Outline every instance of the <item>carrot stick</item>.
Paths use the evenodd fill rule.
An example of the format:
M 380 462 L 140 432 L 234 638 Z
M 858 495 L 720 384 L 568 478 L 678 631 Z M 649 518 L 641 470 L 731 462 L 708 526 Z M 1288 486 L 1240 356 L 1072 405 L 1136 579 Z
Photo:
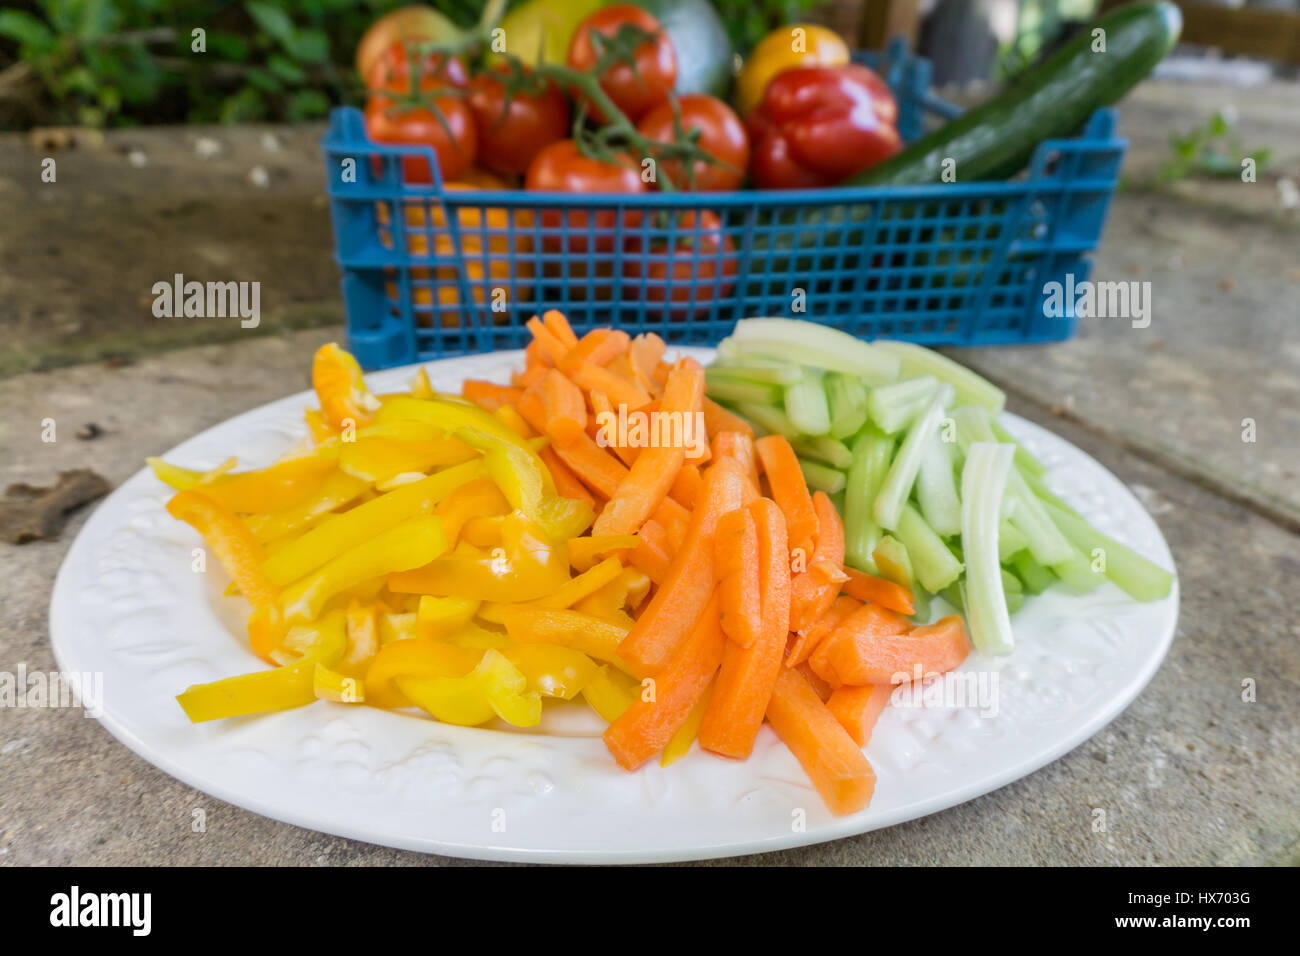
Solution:
M 615 405 L 625 405 L 630 410 L 639 409 L 651 401 L 651 396 L 631 382 L 622 378 L 612 371 L 589 361 L 577 362 L 570 374 L 574 383 L 589 391 L 598 390 L 603 391 Z
M 832 813 L 842 815 L 857 812 L 868 805 L 874 790 L 875 774 L 867 758 L 803 677 L 793 670 L 782 669 L 768 705 L 767 716 L 773 728 L 797 759 Z
M 808 627 L 802 631 L 796 633 L 795 638 L 787 654 L 787 667 L 796 667 L 805 662 L 825 637 L 845 618 L 862 606 L 861 601 L 846 595 L 840 595 L 833 601 L 831 606 Z
M 576 345 L 578 340 L 565 315 L 557 310 L 551 309 L 542 314 L 542 321 L 545 326 L 566 348 L 571 349 Z
M 796 455 L 788 440 L 783 435 L 768 435 L 755 441 L 755 448 L 771 489 L 773 498 L 781 508 L 786 518 L 792 555 L 801 551 L 806 561 L 811 558 L 818 533 L 818 520 Z
M 657 521 L 652 519 L 643 524 L 637 535 L 638 543 L 629 556 L 629 562 L 649 577 L 657 586 L 667 578 L 672 561 L 667 533 Z
M 870 575 L 850 567 L 842 569 L 848 577 L 841 587 L 843 591 L 863 601 L 876 603 L 905 615 L 912 615 L 915 611 L 914 598 L 908 589 L 896 583 Z
M 550 361 L 545 355 L 539 343 L 534 339 L 525 348 L 525 373 L 539 367 L 550 367 Z
M 518 387 L 501 385 L 483 380 L 467 379 L 462 386 L 462 396 L 467 399 L 490 411 L 495 411 L 503 405 L 513 405 L 522 393 L 524 389 Z
M 726 514 L 718 522 L 715 543 L 715 572 L 717 580 L 720 619 L 724 633 L 742 647 L 751 647 L 760 636 L 762 629 L 761 589 L 759 567 L 760 560 L 757 530 L 753 515 L 749 509 L 742 507 Z
M 713 695 L 702 723 L 699 738 L 702 747 L 729 757 L 746 758 L 751 752 L 778 676 L 789 671 L 781 667 L 789 629 L 790 574 L 788 545 L 784 517 L 779 507 L 771 499 L 761 498 L 748 506 L 757 531 L 761 598 L 761 633 L 752 646 L 744 648 L 733 642 L 727 642 Z
M 563 359 L 571 346 L 566 344 L 548 327 L 535 315 L 526 322 L 526 326 L 533 335 L 541 354 L 550 365 L 558 365 Z
M 839 626 L 828 641 L 827 662 L 842 682 L 855 685 L 876 684 L 895 684 L 949 671 L 961 664 L 969 654 L 970 644 L 961 618 L 953 614 L 931 625 L 916 628 L 907 633 L 897 633 L 885 635 L 839 632 L 849 624 L 847 620 Z
M 635 450 L 619 442 L 616 426 L 611 433 L 611 423 L 617 420 L 617 414 L 607 396 L 602 390 L 591 390 L 587 396 L 593 411 L 587 432 L 599 445 L 612 451 L 626 467 L 630 467 L 636 456 Z M 614 419 L 603 418 L 608 415 Z
M 553 447 L 547 445 L 540 449 L 539 455 L 551 474 L 555 484 L 557 494 L 562 497 L 580 500 L 595 509 L 597 505 L 596 499 L 584 486 L 559 457 Z
M 643 333 L 631 341 L 627 354 L 635 383 L 649 394 L 656 395 L 660 392 L 660 386 L 656 377 L 656 373 L 665 351 L 665 342 L 655 333 Z
M 544 378 L 550 366 L 546 364 L 539 363 L 530 366 L 521 372 L 512 372 L 511 377 L 511 386 L 521 388 L 526 388 L 536 384 Z
M 604 365 L 616 356 L 625 353 L 629 347 L 629 335 L 621 330 L 598 328 L 589 332 L 581 338 L 560 363 L 560 370 L 568 372 L 580 362 L 589 361 L 599 365 Z
M 690 623 L 690 630 L 661 670 L 655 673 L 652 687 L 642 691 L 633 704 L 606 729 L 603 739 L 618 763 L 631 771 L 664 748 L 679 729 L 685 724 L 698 700 L 707 688 L 722 659 L 725 640 L 719 625 L 716 599 L 710 598 Z
M 605 498 L 613 497 L 628 470 L 612 455 L 584 433 L 565 443 L 557 442 L 554 446 L 556 453 L 560 458 L 588 488 Z
M 606 537 L 586 536 L 571 539 L 568 543 L 568 553 L 571 566 L 580 571 L 585 571 L 595 563 L 597 558 L 603 555 L 615 554 L 619 556 L 637 546 L 639 539 L 635 536 L 610 536 Z
M 708 599 L 714 587 L 714 539 L 717 523 L 722 515 L 740 505 L 745 478 L 735 463 L 723 460 L 706 469 L 698 505 L 693 514 L 685 542 L 677 551 L 655 594 L 620 647 L 620 651 L 628 661 L 645 670 L 652 671 L 664 665 L 685 637 L 688 629 Z
M 816 552 L 808 568 L 796 575 L 792 581 L 791 616 L 791 630 L 798 632 L 807 628 L 830 607 L 841 589 L 846 576 L 842 569 L 845 555 L 845 537 L 843 524 L 829 497 L 820 490 L 813 494 L 813 505 L 820 531 Z
M 809 684 L 823 701 L 828 701 L 834 692 L 830 684 L 817 675 L 805 661 L 794 668 Z
M 687 462 L 679 471 L 669 491 L 670 496 L 685 507 L 689 509 L 693 508 L 702 480 L 702 474 L 699 466 Z
M 660 429 L 659 439 L 667 439 L 667 444 L 643 448 L 616 493 L 609 501 L 597 519 L 593 530 L 594 534 L 615 534 L 634 533 L 666 496 L 685 460 L 684 437 L 686 424 L 681 424 L 682 430 L 672 435 L 672 429 Z M 687 423 L 692 421 L 703 397 L 704 379 L 702 372 L 682 366 L 671 371 L 663 396 L 658 414 L 652 421 Z
M 661 755 L 660 768 L 668 767 L 686 755 L 695 741 L 711 694 L 711 683 L 702 693 L 685 721 L 665 746 Z
M 885 683 L 865 686 L 844 686 L 833 692 L 827 702 L 827 707 L 859 747 L 865 746 L 880 715 L 889 704 L 893 688 Z
M 713 435 L 712 450 L 713 457 L 724 456 L 735 458 L 750 477 L 756 490 L 759 488 L 759 476 L 752 435 L 742 431 L 726 430 L 714 433 L 710 428 L 709 434 Z
M 701 406 L 705 416 L 706 429 L 710 435 L 715 435 L 725 431 L 736 431 L 753 436 L 753 428 L 748 422 L 707 397 Z
M 852 665 L 856 654 L 851 648 L 859 641 L 864 645 L 889 637 L 906 634 L 910 626 L 908 621 L 898 613 L 874 604 L 863 604 L 837 624 L 819 644 L 809 658 L 811 668 L 836 688 L 843 684 L 888 683 L 888 675 L 884 680 L 854 679 L 840 672 L 835 662 L 842 659 L 846 665 Z M 840 645 L 851 646 L 848 652 L 839 652 Z
M 586 406 L 581 390 L 559 371 L 553 368 L 535 387 L 546 418 L 546 432 L 559 443 L 566 442 L 585 430 L 587 422 Z

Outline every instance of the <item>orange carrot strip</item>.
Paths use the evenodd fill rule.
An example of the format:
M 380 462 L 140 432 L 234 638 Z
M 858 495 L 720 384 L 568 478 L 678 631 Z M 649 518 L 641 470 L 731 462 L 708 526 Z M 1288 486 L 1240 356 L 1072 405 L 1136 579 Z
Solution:
M 549 367 L 551 363 L 545 354 L 540 344 L 534 338 L 525 349 L 525 371 L 530 371 L 538 367 Z
M 865 644 L 892 636 L 903 635 L 909 630 L 910 624 L 902 615 L 876 604 L 863 604 L 837 624 L 819 644 L 809 658 L 811 668 L 836 688 L 845 683 L 860 684 L 888 682 L 888 676 L 885 680 L 852 679 L 835 665 L 839 659 L 851 665 L 855 653 L 851 647 L 860 641 Z M 842 644 L 850 648 L 846 653 L 839 650 Z
M 847 595 L 840 595 L 832 602 L 831 606 L 808 627 L 802 631 L 797 632 L 788 652 L 786 663 L 788 667 L 796 667 L 805 662 L 825 637 L 845 618 L 862 606 L 860 601 Z
M 571 539 L 568 543 L 568 553 L 571 566 L 580 571 L 585 571 L 594 564 L 599 557 L 612 554 L 620 557 L 637 546 L 639 540 L 635 535 L 602 537 L 586 536 Z
M 568 372 L 580 362 L 589 361 L 599 365 L 604 365 L 617 356 L 626 352 L 629 346 L 629 335 L 621 330 L 599 328 L 585 334 L 562 360 L 560 367 L 562 371 Z
M 824 702 L 829 700 L 835 691 L 830 684 L 817 675 L 805 661 L 794 668 L 809 684 Z
M 525 389 L 514 405 L 516 410 L 532 428 L 540 434 L 545 434 L 546 419 L 542 402 L 534 387 L 538 382 L 534 383 Z M 543 379 L 550 369 L 541 369 Z
M 577 363 L 570 374 L 575 384 L 589 391 L 598 390 L 604 392 L 615 405 L 625 405 L 630 410 L 639 409 L 651 401 L 651 397 L 644 391 L 607 368 L 586 361 Z
M 595 498 L 564 463 L 552 447 L 548 445 L 539 450 L 539 455 L 551 474 L 555 484 L 557 494 L 562 497 L 580 500 L 595 509 L 597 505 Z
M 635 450 L 618 442 L 619 435 L 616 427 L 612 429 L 608 423 L 617 419 L 617 414 L 607 395 L 602 390 L 594 390 L 586 394 L 593 413 L 588 423 L 587 432 L 599 446 L 609 449 L 625 466 L 630 467 L 635 458 Z M 613 420 L 602 417 L 607 415 L 616 416 Z
M 762 617 L 759 544 L 757 530 L 752 512 L 742 507 L 726 514 L 718 522 L 715 541 L 715 571 L 722 628 L 730 639 L 745 648 L 752 646 L 762 633 Z
M 672 499 L 678 502 L 688 509 L 693 508 L 702 480 L 702 475 L 699 466 L 690 463 L 684 465 L 677 475 L 669 492 Z
M 844 571 L 849 578 L 842 585 L 843 591 L 865 602 L 873 602 L 905 615 L 912 615 L 915 611 L 914 597 L 908 589 L 894 582 L 873 576 L 850 567 L 844 567 Z
M 657 585 L 667 578 L 672 561 L 667 532 L 656 521 L 652 519 L 643 524 L 637 536 L 638 543 L 629 556 L 629 562 L 636 568 L 644 573 Z
M 730 430 L 716 432 L 710 431 L 713 436 L 712 453 L 714 457 L 723 456 L 735 458 L 750 477 L 755 489 L 759 489 L 759 476 L 752 435 L 745 432 Z
M 702 407 L 705 417 L 706 429 L 710 435 L 715 435 L 725 431 L 736 431 L 753 436 L 753 428 L 747 421 L 710 399 L 706 398 Z
M 714 691 L 701 726 L 699 740 L 702 748 L 734 758 L 746 758 L 751 752 L 778 677 L 788 671 L 781 667 L 789 629 L 790 575 L 789 554 L 784 515 L 775 502 L 761 497 L 748 506 L 757 531 L 761 600 L 761 634 L 752 646 L 744 648 L 733 642 L 727 642 Z
M 665 499 L 651 517 L 662 527 L 666 535 L 670 553 L 683 546 L 690 526 L 691 514 L 670 499 Z
M 704 377 L 702 372 L 682 366 L 670 372 L 658 414 L 652 421 L 677 421 L 683 430 L 675 434 L 667 434 L 671 429 L 662 429 L 658 438 L 668 439 L 667 444 L 643 448 L 616 493 L 609 501 L 597 519 L 593 530 L 594 534 L 617 534 L 634 533 L 666 496 L 685 460 L 684 431 L 698 409 L 704 393 Z
M 820 490 L 813 494 L 813 505 L 820 531 L 816 552 L 806 570 L 796 575 L 792 582 L 791 617 L 791 629 L 797 632 L 805 630 L 829 608 L 839 593 L 846 576 L 842 568 L 845 555 L 845 537 L 843 524 L 829 497 Z
M 518 387 L 501 385 L 483 380 L 467 379 L 462 386 L 462 396 L 471 401 L 490 411 L 495 411 L 503 405 L 513 405 L 522 394 L 523 389 Z
M 717 523 L 722 515 L 740 505 L 745 478 L 735 463 L 723 460 L 706 469 L 698 505 L 693 514 L 685 542 L 676 552 L 669 568 L 656 592 L 621 645 L 620 652 L 625 659 L 643 670 L 653 671 L 663 666 L 680 644 L 713 590 L 715 557 L 713 543 Z
M 562 361 L 570 346 L 566 345 L 553 331 L 544 324 L 542 319 L 535 316 L 526 321 L 526 326 L 533 335 L 541 356 L 545 357 L 547 364 L 557 365 Z
M 627 474 L 627 469 L 605 449 L 601 448 L 592 438 L 584 433 L 567 443 L 554 445 L 556 453 L 560 458 L 588 488 L 605 498 L 611 498 Z
M 865 746 L 880 715 L 889 704 L 893 688 L 885 683 L 865 686 L 844 686 L 834 691 L 826 702 L 828 709 L 859 747 Z
M 870 763 L 848 733 L 839 723 L 806 680 L 794 670 L 782 669 L 768 705 L 767 716 L 774 730 L 795 756 L 832 813 L 842 815 L 857 812 L 869 804 L 874 789 L 875 775 Z
M 551 366 L 543 364 L 535 364 L 520 372 L 511 372 L 511 386 L 523 389 L 535 385 L 541 381 L 549 370 Z
M 828 663 L 843 683 L 856 685 L 875 684 L 895 684 L 949 671 L 961 664 L 969 654 L 970 644 L 961 618 L 953 614 L 931 625 L 916 628 L 907 633 L 883 635 L 843 634 L 837 638 L 833 633 L 828 654 Z M 849 625 L 847 620 L 837 628 L 837 632 Z
M 646 333 L 637 336 L 630 344 L 627 354 L 635 383 L 649 394 L 657 395 L 661 387 L 656 377 L 656 373 L 665 351 L 665 342 L 655 333 Z
M 559 371 L 553 368 L 534 388 L 541 402 L 546 419 L 546 433 L 558 443 L 567 442 L 584 431 L 587 423 L 586 405 L 581 390 Z
M 576 345 L 578 340 L 565 315 L 557 310 L 552 309 L 545 312 L 542 316 L 542 321 L 545 326 L 566 348 L 571 349 Z
M 772 496 L 784 513 L 789 531 L 791 551 L 801 550 L 806 560 L 811 558 L 818 533 L 818 521 L 809 492 L 795 453 L 788 440 L 783 435 L 768 435 L 755 441 L 755 448 L 772 491 Z
M 707 688 L 722 659 L 725 639 L 719 626 L 716 599 L 709 599 L 701 611 L 690 623 L 690 630 L 662 669 L 654 674 L 652 700 L 644 690 L 628 709 L 606 729 L 603 739 L 618 763 L 630 771 L 661 750 L 686 721 L 698 700 Z

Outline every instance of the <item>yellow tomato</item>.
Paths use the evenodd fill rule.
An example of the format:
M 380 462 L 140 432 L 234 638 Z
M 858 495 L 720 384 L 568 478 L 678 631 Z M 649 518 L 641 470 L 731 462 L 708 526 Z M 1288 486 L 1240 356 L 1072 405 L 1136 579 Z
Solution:
M 776 29 L 757 44 L 745 62 L 737 80 L 736 97 L 741 117 L 746 116 L 758 105 L 770 81 L 778 74 L 792 68 L 807 66 L 837 66 L 847 64 L 851 58 L 849 48 L 840 36 L 826 27 L 809 24 L 797 24 Z

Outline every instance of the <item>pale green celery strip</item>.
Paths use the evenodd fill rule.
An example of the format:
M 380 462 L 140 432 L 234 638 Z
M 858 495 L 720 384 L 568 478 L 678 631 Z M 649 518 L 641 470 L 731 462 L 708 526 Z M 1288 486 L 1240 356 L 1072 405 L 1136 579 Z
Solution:
M 830 494 L 836 493 L 845 488 L 846 481 L 845 474 L 841 471 L 821 463 L 804 458 L 799 458 L 800 466 L 809 487 L 815 490 L 820 490 Z
M 974 442 L 968 448 L 962 475 L 962 550 L 966 562 L 965 593 L 966 618 L 972 642 L 977 649 L 987 653 L 1002 654 L 1009 653 L 1014 644 L 998 550 L 998 533 L 1002 503 L 1014 455 L 1013 446 L 986 442 Z
M 937 533 L 946 538 L 960 534 L 960 501 L 954 477 L 953 460 L 950 443 L 944 442 L 937 427 L 930 435 L 925 444 L 916 481 L 917 498 L 923 515 Z
M 827 375 L 826 388 L 831 420 L 830 438 L 843 439 L 856 434 L 867 421 L 867 390 L 859 377 L 839 372 L 832 372 Z
M 867 410 L 872 422 L 886 434 L 894 434 L 906 428 L 925 407 L 939 388 L 939 381 L 931 375 L 870 389 L 867 399 Z
M 824 382 L 824 373 L 813 369 L 804 369 L 801 381 L 793 385 L 786 386 L 784 392 L 784 405 L 787 416 L 801 433 L 812 436 L 826 435 L 830 430 L 831 422 Z
M 735 411 L 767 434 L 780 434 L 790 439 L 798 438 L 798 431 L 781 408 L 768 405 L 741 402 L 735 405 Z
M 817 436 L 792 441 L 792 446 L 799 456 L 806 457 L 825 463 L 841 470 L 847 469 L 851 465 L 853 458 L 851 450 L 842 442 L 827 436 Z
M 885 530 L 895 530 L 903 506 L 910 494 L 920 468 L 926 444 L 939 427 L 947 406 L 952 399 L 955 390 L 945 383 L 933 397 L 925 411 L 910 427 L 892 463 L 888 474 L 873 507 L 874 518 Z
M 998 388 L 971 370 L 937 352 L 916 344 L 882 340 L 873 343 L 878 349 L 892 354 L 900 360 L 902 378 L 909 378 L 921 375 L 932 375 L 953 385 L 956 390 L 958 404 L 977 404 L 985 407 L 995 415 L 1000 414 L 1005 406 L 1005 394 Z
M 946 586 L 959 578 L 963 570 L 963 565 L 951 552 L 940 537 L 931 529 L 917 510 L 909 503 L 904 506 L 894 534 L 906 547 L 918 579 L 924 588 L 932 593 L 938 593 Z
M 893 453 L 894 441 L 869 426 L 859 434 L 852 447 L 853 459 L 846 477 L 843 514 L 845 525 L 846 547 L 846 562 L 851 566 L 873 574 L 876 570 L 872 556 L 874 548 L 882 533 L 872 515 L 872 506 L 887 473 Z
M 873 384 L 897 381 L 901 363 L 897 356 L 839 330 L 821 324 L 781 318 L 751 318 L 738 322 L 730 339 L 741 353 L 749 352 L 781 358 L 831 371 L 840 371 L 860 375 Z
M 1104 559 L 1106 577 L 1135 599 L 1141 601 L 1159 600 L 1169 596 L 1173 581 L 1173 575 L 1126 546 L 1093 529 L 1085 520 L 1046 501 L 1043 505 L 1057 525 L 1079 549 L 1091 568 L 1092 561 L 1098 558 Z
M 706 372 L 706 389 L 708 396 L 716 401 L 770 405 L 778 404 L 782 399 L 782 387 L 716 376 L 709 377 Z

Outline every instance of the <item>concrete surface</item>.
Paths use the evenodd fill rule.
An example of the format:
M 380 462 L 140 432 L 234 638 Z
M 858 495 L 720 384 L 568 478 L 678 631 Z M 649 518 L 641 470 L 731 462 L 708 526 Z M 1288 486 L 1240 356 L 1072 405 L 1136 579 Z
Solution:
M 1183 97 L 1169 84 L 1146 84 L 1122 114 L 1135 146 L 1127 171 L 1137 178 L 1158 163 L 1168 131 L 1188 129 L 1226 99 L 1239 100 L 1245 140 L 1279 148 L 1270 184 L 1181 183 L 1167 189 L 1133 191 L 1116 202 L 1094 277 L 1152 282 L 1153 317 L 1146 330 L 1117 319 L 1086 320 L 1076 341 L 1048 347 L 968 351 L 958 356 L 1010 389 L 1011 408 L 1084 448 L 1131 485 L 1168 537 L 1181 576 L 1182 604 L 1177 640 L 1148 690 L 1105 730 L 1061 760 L 1000 791 L 926 819 L 835 843 L 740 860 L 774 864 L 1300 864 L 1300 629 L 1290 605 L 1300 567 L 1300 431 L 1297 420 L 1300 233 L 1294 212 L 1262 200 L 1296 164 L 1297 114 L 1271 91 L 1214 90 Z M 38 152 L 18 137 L 0 137 L 0 251 L 6 268 L 0 280 L 0 397 L 0 482 L 50 483 L 62 468 L 92 467 L 116 484 L 140 467 L 141 460 L 239 412 L 306 386 L 309 351 L 338 334 L 337 275 L 329 258 L 328 216 L 319 199 L 318 129 L 215 131 L 218 153 L 202 159 L 194 147 L 202 132 L 132 131 L 58 155 L 59 186 L 40 185 Z M 192 791 L 136 757 L 78 711 L 0 710 L 0 864 L 451 864 L 460 862 L 373 847 L 272 822 Z M 46 615 L 51 582 L 85 512 L 74 516 L 61 540 L 18 547 L 0 543 L 0 670 L 52 668 Z M 264 289 L 262 330 L 152 319 L 149 286 L 178 270 L 195 279 L 261 278 Z M 207 833 L 191 832 L 191 811 L 207 809 Z M 41 442 L 41 421 L 58 421 L 58 442 Z M 91 442 L 73 437 L 88 422 L 104 432 Z M 247 178 L 254 165 L 270 171 L 266 188 Z M 1244 418 L 1255 420 L 1256 442 L 1241 441 Z M 1257 700 L 1242 701 L 1242 681 L 1257 681 Z M 1107 832 L 1093 832 L 1093 811 L 1106 810 Z M 138 148 L 148 157 L 142 168 L 128 158 Z

